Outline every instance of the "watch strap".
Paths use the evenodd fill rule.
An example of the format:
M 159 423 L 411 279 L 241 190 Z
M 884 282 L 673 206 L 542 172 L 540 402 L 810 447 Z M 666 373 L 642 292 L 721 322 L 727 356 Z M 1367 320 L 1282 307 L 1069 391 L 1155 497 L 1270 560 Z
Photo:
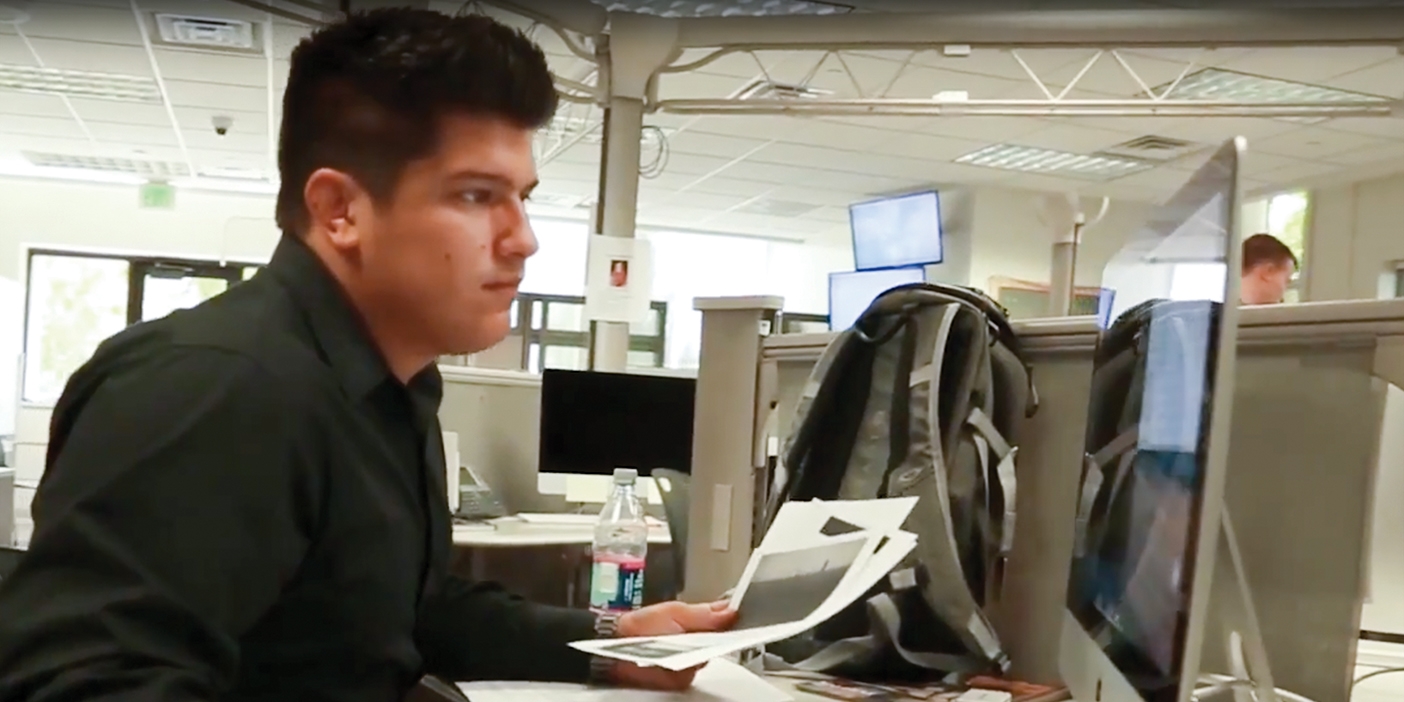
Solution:
M 590 684 L 603 685 L 612 684 L 614 671 L 617 661 L 613 659 L 599 656 L 592 656 L 590 661 L 589 680 Z M 595 633 L 597 639 L 615 638 L 617 636 L 620 613 L 614 612 L 602 612 L 597 615 L 595 625 Z

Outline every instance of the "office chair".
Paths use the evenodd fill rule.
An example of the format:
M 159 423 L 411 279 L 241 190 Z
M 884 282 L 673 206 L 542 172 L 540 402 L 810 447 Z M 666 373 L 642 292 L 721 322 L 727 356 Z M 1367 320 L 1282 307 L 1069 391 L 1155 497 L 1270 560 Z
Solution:
M 651 474 L 657 481 L 669 529 L 677 589 L 680 593 L 684 589 L 686 554 L 690 498 L 690 475 L 671 469 L 654 469 Z

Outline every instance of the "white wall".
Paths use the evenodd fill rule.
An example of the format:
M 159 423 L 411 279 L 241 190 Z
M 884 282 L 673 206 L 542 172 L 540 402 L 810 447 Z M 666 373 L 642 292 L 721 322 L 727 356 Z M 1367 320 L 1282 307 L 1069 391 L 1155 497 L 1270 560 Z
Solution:
M 998 276 L 1045 284 L 1050 282 L 1054 230 L 1040 219 L 1043 194 L 1028 191 L 987 188 L 977 191 L 974 214 L 974 244 L 969 281 L 972 286 L 989 291 L 991 278 Z M 1096 224 L 1084 229 L 1077 257 L 1076 284 L 1080 286 L 1098 286 L 1105 264 L 1145 222 L 1151 207 L 1149 203 L 1113 200 L 1104 218 Z M 1083 210 L 1091 217 L 1101 201 L 1083 200 Z
M 1311 191 L 1304 274 L 1306 299 L 1315 300 L 1374 298 L 1379 296 L 1382 276 L 1391 276 L 1397 262 L 1404 261 L 1404 174 Z
M 279 237 L 273 219 L 273 199 L 266 195 L 216 194 L 178 191 L 174 210 L 139 209 L 137 187 L 37 180 L 0 179 L 0 272 L 0 276 L 23 279 L 21 247 L 27 244 L 56 248 L 167 255 L 197 259 L 266 261 Z

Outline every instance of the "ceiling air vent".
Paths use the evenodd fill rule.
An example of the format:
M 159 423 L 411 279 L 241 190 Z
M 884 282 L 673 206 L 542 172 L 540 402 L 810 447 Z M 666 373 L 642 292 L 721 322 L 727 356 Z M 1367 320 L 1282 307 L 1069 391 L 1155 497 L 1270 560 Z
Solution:
M 161 43 L 172 46 L 256 53 L 255 32 L 253 23 L 246 21 L 159 13 L 154 16 Z
M 81 169 L 86 170 L 133 174 L 151 178 L 167 178 L 184 177 L 190 175 L 188 167 L 184 163 L 114 157 L 83 156 L 27 151 L 22 154 L 32 164 L 39 167 Z
M 1129 157 L 1158 162 L 1167 162 L 1180 158 L 1200 149 L 1201 145 L 1183 140 L 1153 135 L 1147 135 L 1101 150 L 1099 154 L 1114 156 Z

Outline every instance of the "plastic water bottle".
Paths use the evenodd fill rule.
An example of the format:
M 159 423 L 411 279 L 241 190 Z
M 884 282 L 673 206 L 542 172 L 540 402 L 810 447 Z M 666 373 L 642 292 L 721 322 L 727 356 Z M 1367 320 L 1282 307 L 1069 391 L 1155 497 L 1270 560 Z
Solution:
M 613 476 L 613 489 L 596 524 L 593 542 L 593 565 L 591 583 L 590 605 L 592 610 L 620 612 L 639 608 L 642 604 L 644 573 L 648 541 L 648 527 L 642 505 L 636 492 L 637 470 L 617 468 Z

